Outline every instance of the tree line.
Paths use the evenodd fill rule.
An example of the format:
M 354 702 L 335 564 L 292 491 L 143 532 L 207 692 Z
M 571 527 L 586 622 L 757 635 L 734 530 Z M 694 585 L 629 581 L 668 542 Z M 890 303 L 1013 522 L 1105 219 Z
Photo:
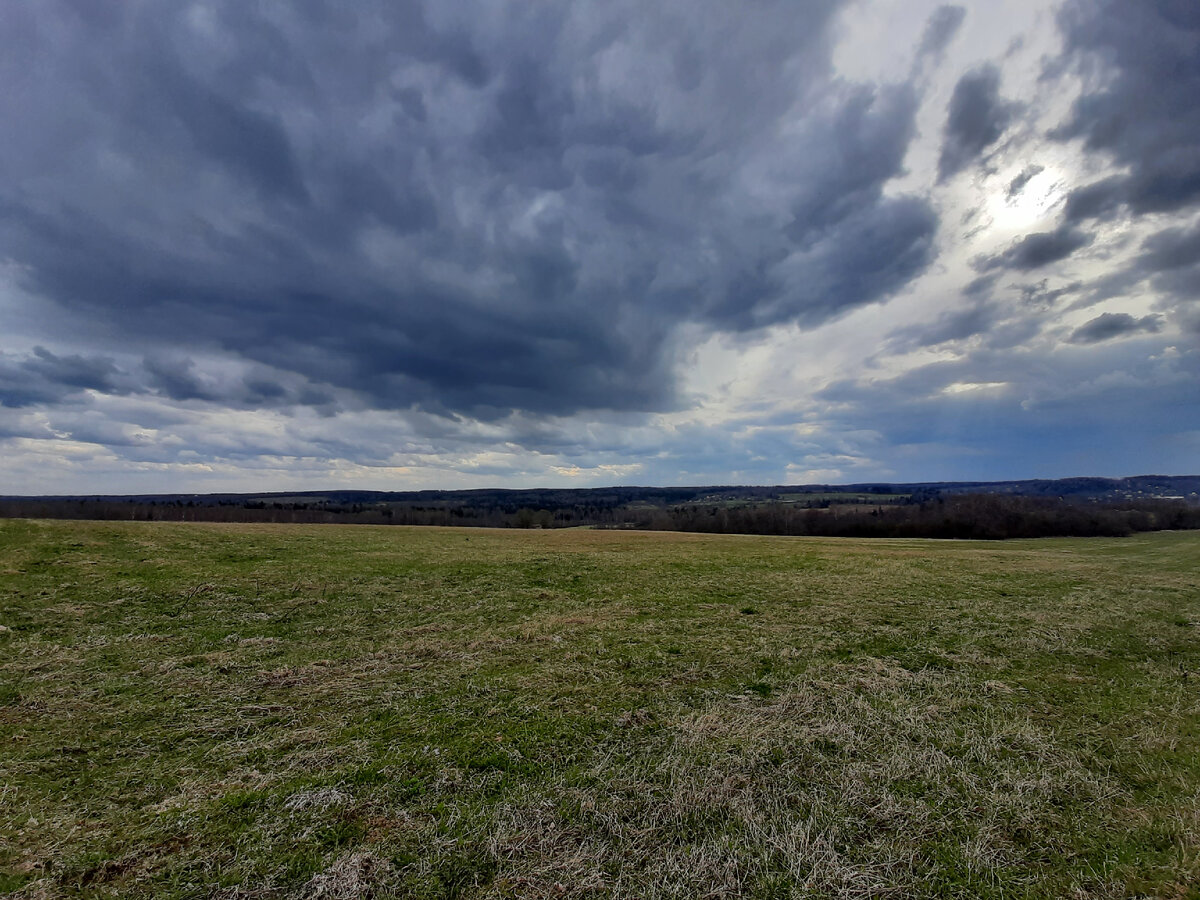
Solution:
M 1200 508 L 1180 501 L 1150 499 L 1105 503 L 1080 502 L 1065 499 L 988 494 L 966 494 L 932 498 L 908 504 L 831 506 L 825 509 L 796 507 L 781 504 L 731 508 L 675 508 L 670 511 L 669 521 L 658 521 L 649 526 L 699 532 L 861 537 L 971 539 L 1000 539 L 1060 536 L 1126 536 L 1142 531 L 1200 529 Z
M 828 498 L 804 502 L 690 503 L 657 506 L 646 504 L 610 505 L 604 502 L 564 502 L 554 508 L 519 506 L 480 497 L 471 502 L 433 504 L 401 503 L 345 503 L 321 500 L 282 502 L 232 498 L 209 502 L 177 499 L 97 498 L 0 498 L 0 517 L 120 520 L 464 526 L 530 528 L 594 527 L 720 533 L 865 537 L 915 537 L 972 539 L 1027 538 L 1053 536 L 1124 536 L 1143 531 L 1200 528 L 1200 506 L 1180 501 L 1149 498 L 1106 502 L 1062 498 L 981 493 L 936 495 L 917 494 L 905 502 L 830 502 Z

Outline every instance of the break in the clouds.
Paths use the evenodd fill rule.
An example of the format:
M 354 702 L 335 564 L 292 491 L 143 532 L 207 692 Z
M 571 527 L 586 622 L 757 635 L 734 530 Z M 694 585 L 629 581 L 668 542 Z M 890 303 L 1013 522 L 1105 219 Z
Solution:
M 3 134 L 0 138 L 0 470 L 10 491 L 205 489 L 355 483 L 367 486 L 1008 477 L 1185 469 L 1196 449 L 1196 338 L 1200 331 L 1200 113 L 1200 11 L 1174 0 L 950 5 L 877 0 L 782 0 L 735 8 L 718 2 L 532 4 L 456 2 L 98 4 L 52 0 L 0 9 Z M 1062 451 L 1115 426 L 1142 436 L 1089 459 Z M 1041 415 L 1050 395 L 1074 405 L 1075 417 Z

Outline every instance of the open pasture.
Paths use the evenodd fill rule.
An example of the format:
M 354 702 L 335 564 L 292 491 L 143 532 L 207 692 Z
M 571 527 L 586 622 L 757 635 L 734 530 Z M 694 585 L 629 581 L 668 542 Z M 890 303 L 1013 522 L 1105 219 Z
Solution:
M 0 892 L 16 897 L 491 897 L 1200 897 L 1200 533 L 1160 533 L 1130 538 L 993 543 L 770 538 L 621 532 L 9 521 L 0 522 Z

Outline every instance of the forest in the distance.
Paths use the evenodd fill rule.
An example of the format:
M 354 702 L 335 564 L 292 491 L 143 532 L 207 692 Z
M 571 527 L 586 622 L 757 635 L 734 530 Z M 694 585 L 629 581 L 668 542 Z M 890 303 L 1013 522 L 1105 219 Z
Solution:
M 0 517 L 165 521 L 200 521 L 551 528 L 580 527 L 787 535 L 993 539 L 1051 536 L 1121 536 L 1144 531 L 1200 528 L 1200 476 L 1141 476 L 1121 479 L 1087 478 L 1023 481 L 781 486 L 615 487 L 585 489 L 474 490 L 397 492 L 348 491 L 243 494 L 23 497 L 0 497 Z

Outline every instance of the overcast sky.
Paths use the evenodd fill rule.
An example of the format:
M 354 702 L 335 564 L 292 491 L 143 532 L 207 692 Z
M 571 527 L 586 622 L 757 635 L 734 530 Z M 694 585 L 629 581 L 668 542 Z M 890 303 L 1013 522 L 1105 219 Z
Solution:
M 268 489 L 893 481 L 1200 473 L 1200 5 L 1193 0 L 985 0 L 949 6 L 922 0 L 723 0 L 246 2 L 43 0 L 0 5 L 0 494 Z

